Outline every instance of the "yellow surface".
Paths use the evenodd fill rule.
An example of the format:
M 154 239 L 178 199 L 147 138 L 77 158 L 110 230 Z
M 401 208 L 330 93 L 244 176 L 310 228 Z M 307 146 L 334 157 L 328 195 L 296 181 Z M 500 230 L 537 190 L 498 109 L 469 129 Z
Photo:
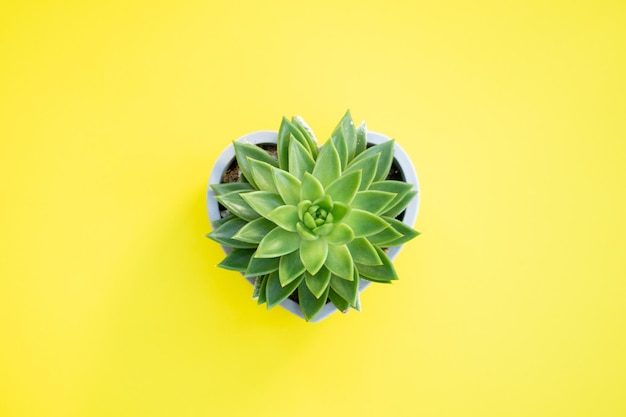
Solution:
M 0 416 L 108 416 L 626 416 L 626 58 L 626 3 L 621 1 L 549 2 L 356 2 L 10 1 L 0 5 L 0 172 L 1 176 L 0 305 Z M 215 268 L 221 257 L 218 245 L 203 237 L 210 230 L 203 197 L 212 162 L 230 141 L 250 131 L 277 128 L 282 115 L 301 114 L 324 140 L 347 107 L 374 130 L 394 136 L 413 158 L 422 184 L 422 205 L 416 228 L 424 234 L 406 246 L 395 263 L 402 280 L 391 286 L 373 286 L 362 295 L 363 313 L 338 314 L 319 324 L 306 324 L 280 308 L 267 311 L 250 300 L 252 287 L 237 274 Z

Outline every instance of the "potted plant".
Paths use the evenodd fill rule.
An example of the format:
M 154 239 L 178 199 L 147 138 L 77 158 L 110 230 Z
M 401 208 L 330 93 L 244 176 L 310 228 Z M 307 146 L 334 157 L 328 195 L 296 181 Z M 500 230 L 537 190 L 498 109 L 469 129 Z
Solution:
M 356 128 L 348 110 L 323 146 L 319 147 L 314 134 L 301 117 L 283 118 L 278 132 L 262 131 L 247 135 L 234 142 L 220 156 L 211 174 L 207 203 L 213 231 L 206 236 L 221 244 L 227 257 L 217 266 L 242 273 L 254 286 L 253 297 L 270 308 L 280 305 L 308 321 L 319 321 L 337 310 L 345 312 L 350 308 L 360 310 L 359 293 L 372 282 L 388 283 L 398 278 L 392 263 L 403 244 L 419 235 L 412 227 L 417 215 L 419 200 L 417 178 L 411 161 L 400 147 L 384 135 L 367 131 L 365 123 Z

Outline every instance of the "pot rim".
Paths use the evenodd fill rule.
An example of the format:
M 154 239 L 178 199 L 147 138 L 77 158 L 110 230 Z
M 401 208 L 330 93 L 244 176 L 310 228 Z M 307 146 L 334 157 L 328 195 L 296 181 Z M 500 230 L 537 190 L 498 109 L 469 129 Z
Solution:
M 420 200 L 420 190 L 418 178 L 413 164 L 409 156 L 398 143 L 394 141 L 394 159 L 402 172 L 405 182 L 413 184 L 413 190 L 417 191 L 417 195 L 406 208 L 402 222 L 413 228 L 418 215 Z M 209 179 L 209 184 L 207 191 L 207 205 L 209 220 L 213 227 L 213 222 L 220 219 L 219 205 L 215 199 L 215 194 L 210 185 L 220 183 L 224 171 L 232 162 L 235 158 L 234 144 L 230 143 L 221 153 L 214 164 Z M 240 137 L 235 141 L 254 145 L 263 144 L 277 144 L 277 131 L 263 130 L 249 133 Z M 323 308 L 310 322 L 318 322 L 326 318 L 338 310 L 332 303 L 327 303 Z M 391 140 L 391 138 L 379 132 L 367 131 L 367 142 L 376 145 Z M 279 305 L 299 317 L 304 319 L 299 304 L 287 298 Z M 393 261 L 397 256 L 404 245 L 388 248 L 387 256 Z M 361 280 L 359 286 L 359 294 L 371 285 L 371 281 Z M 243 277 L 254 285 L 255 277 Z M 233 249 L 220 245 L 226 254 Z

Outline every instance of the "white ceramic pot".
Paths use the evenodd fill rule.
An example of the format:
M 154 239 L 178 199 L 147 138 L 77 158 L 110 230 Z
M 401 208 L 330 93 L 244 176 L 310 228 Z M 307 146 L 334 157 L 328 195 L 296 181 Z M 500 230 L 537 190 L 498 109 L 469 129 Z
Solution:
M 408 155 L 396 142 L 394 148 L 394 159 L 407 183 L 413 184 L 413 189 L 419 192 L 406 208 L 402 222 L 413 228 L 418 213 L 420 198 L 418 178 L 414 167 Z M 235 159 L 234 147 L 231 143 L 219 156 L 210 174 L 209 184 L 215 184 L 220 183 L 223 173 Z M 240 137 L 237 141 L 253 144 L 277 144 L 277 131 L 258 131 Z M 215 192 L 208 186 L 207 199 L 207 205 L 210 223 L 220 219 L 220 212 L 218 203 L 215 199 Z M 319 322 L 339 310 L 329 301 L 311 322 Z M 374 132 L 367 132 L 367 144 L 377 145 L 391 139 L 383 134 Z M 299 305 L 290 299 L 285 299 L 280 305 L 299 317 L 304 318 Z M 389 248 L 387 255 L 392 260 L 396 257 L 404 245 Z M 361 279 L 359 289 L 359 293 L 370 285 L 370 281 Z M 253 285 L 255 277 L 245 277 Z M 232 249 L 222 246 L 225 253 L 229 253 Z

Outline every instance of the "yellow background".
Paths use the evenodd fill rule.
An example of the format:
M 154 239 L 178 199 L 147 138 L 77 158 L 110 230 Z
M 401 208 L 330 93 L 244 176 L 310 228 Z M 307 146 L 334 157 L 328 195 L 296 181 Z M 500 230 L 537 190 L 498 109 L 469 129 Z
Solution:
M 626 80 L 626 7 L 623 1 L 418 2 L 396 1 L 368 2 L 4 1 L 0 7 L 0 416 L 108 416 L 626 416 Z M 422 187 L 422 204 L 416 228 L 424 233 L 406 246 L 395 263 L 401 279 L 392 286 L 372 286 L 362 295 L 363 311 L 308 325 L 280 308 L 268 311 L 251 301 L 252 288 L 240 275 L 215 268 L 222 257 L 218 245 L 203 237 L 210 229 L 205 210 L 205 189 L 213 162 L 230 141 L 253 130 L 276 129 L 283 115 L 303 115 L 323 141 L 347 108 L 372 129 L 395 137 L 414 159 Z

